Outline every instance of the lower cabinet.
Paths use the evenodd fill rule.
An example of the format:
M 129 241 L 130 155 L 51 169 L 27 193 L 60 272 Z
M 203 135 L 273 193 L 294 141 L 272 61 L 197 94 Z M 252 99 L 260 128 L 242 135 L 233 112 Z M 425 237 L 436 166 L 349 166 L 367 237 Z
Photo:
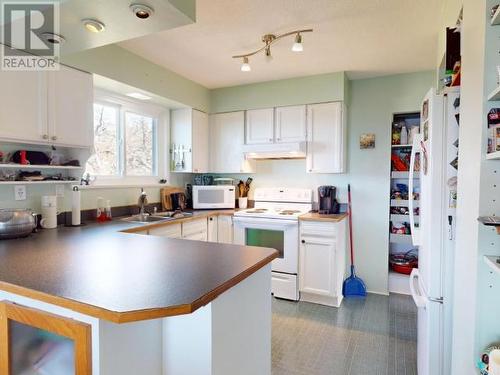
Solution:
M 208 237 L 207 218 L 200 219 L 196 219 L 188 221 L 182 223 L 182 237 L 183 239 L 203 241 L 207 241 Z
M 48 374 L 91 375 L 92 369 L 91 325 L 35 309 L 15 304 L 11 302 L 3 301 L 0 305 L 0 374 Z
M 229 215 L 222 215 L 218 217 L 217 234 L 217 242 L 221 243 L 225 243 L 232 244 L 233 242 L 233 217 Z
M 208 242 L 218 242 L 218 224 L 219 220 L 218 216 L 210 216 L 208 219 L 208 231 L 207 238 Z
M 167 237 L 172 238 L 181 238 L 182 236 L 182 228 L 180 223 L 176 224 L 171 224 L 154 228 L 149 229 L 148 234 L 150 235 L 154 235 Z
M 345 220 L 338 222 L 325 222 L 303 221 L 300 225 L 299 285 L 300 296 L 300 300 L 332 306 L 340 307 L 342 299 L 342 285 L 345 274 L 346 250 L 346 229 Z

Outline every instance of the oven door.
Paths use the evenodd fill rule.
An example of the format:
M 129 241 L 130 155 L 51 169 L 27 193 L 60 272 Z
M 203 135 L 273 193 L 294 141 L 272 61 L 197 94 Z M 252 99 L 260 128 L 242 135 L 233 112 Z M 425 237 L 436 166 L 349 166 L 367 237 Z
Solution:
M 298 270 L 298 222 L 293 220 L 287 220 L 239 217 L 235 216 L 233 221 L 234 223 L 234 242 L 241 245 L 267 247 L 277 249 L 280 255 L 272 262 L 272 270 L 278 272 L 293 274 L 297 274 Z

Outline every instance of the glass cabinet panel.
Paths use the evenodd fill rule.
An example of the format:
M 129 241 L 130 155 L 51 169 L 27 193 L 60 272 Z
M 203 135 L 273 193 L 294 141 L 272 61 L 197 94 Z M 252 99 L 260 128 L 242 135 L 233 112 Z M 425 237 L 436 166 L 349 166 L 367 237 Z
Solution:
M 42 374 L 61 375 L 71 375 L 75 374 L 75 346 L 73 340 L 56 334 L 13 321 L 9 321 L 10 344 L 11 375 L 38 375 Z

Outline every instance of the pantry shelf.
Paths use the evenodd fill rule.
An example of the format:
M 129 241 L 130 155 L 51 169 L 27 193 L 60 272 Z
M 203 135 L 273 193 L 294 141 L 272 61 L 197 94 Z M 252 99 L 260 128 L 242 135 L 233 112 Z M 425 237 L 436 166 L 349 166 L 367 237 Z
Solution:
M 391 145 L 392 148 L 411 148 L 412 146 L 412 144 L 406 144 L 402 145 Z
M 500 151 L 496 151 L 496 152 L 489 153 L 486 155 L 486 159 L 489 160 L 500 160 Z
M 390 236 L 390 242 L 393 243 L 408 244 L 412 244 L 412 239 L 411 235 L 407 234 L 395 234 L 391 233 Z
M 36 165 L 10 164 L 0 163 L 0 169 L 35 169 L 44 170 L 48 169 L 55 170 L 80 170 L 84 167 L 78 166 L 68 166 L 46 165 Z
M 500 86 L 499 86 L 493 90 L 488 96 L 488 101 L 496 101 L 500 100 Z
M 409 222 L 410 220 L 409 215 L 391 214 L 390 217 L 391 221 L 396 222 Z M 415 216 L 415 222 L 419 223 L 419 217 L 417 216 Z
M 491 256 L 485 255 L 483 258 L 486 264 L 495 272 L 499 274 L 500 274 L 500 265 L 497 261 L 500 257 L 496 256 Z
M 409 172 L 407 171 L 392 171 L 391 173 L 391 177 L 394 179 L 408 179 L 409 177 Z M 418 179 L 419 178 L 418 173 L 419 172 L 415 172 L 413 176 L 414 179 Z
M 500 6 L 496 11 L 491 20 L 491 26 L 500 25 Z
M 407 207 L 409 206 L 409 202 L 408 200 L 396 199 L 392 199 L 390 202 L 391 207 Z M 415 200 L 414 201 L 414 207 L 418 207 L 419 205 L 419 201 Z

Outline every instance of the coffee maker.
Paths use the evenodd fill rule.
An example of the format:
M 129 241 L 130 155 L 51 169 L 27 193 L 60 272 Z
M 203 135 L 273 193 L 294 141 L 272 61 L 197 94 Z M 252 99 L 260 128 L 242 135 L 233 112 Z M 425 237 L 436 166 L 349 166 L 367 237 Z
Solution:
M 326 185 L 318 187 L 318 214 L 335 214 L 339 212 L 339 204 L 336 198 L 336 188 L 337 187 L 333 186 Z

